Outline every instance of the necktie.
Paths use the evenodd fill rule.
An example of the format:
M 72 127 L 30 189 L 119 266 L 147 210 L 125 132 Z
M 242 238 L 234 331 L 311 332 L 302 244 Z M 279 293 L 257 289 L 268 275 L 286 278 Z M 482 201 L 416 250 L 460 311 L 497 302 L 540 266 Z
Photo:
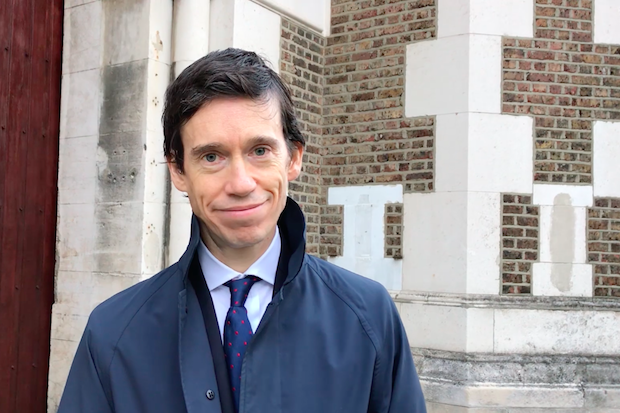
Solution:
M 242 363 L 245 352 L 253 333 L 247 314 L 247 310 L 244 306 L 249 292 L 254 283 L 258 281 L 259 277 L 249 276 L 244 278 L 230 281 L 224 284 L 229 287 L 231 294 L 231 305 L 228 311 L 224 328 L 224 345 L 225 355 L 229 368 L 229 374 L 233 396 L 234 396 L 236 411 L 239 412 L 239 402 L 241 371 Z

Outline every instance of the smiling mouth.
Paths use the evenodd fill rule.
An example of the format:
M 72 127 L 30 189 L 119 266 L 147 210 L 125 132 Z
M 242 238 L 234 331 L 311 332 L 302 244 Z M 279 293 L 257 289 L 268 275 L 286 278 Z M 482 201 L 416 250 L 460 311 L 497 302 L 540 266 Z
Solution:
M 239 212 L 248 211 L 256 208 L 259 207 L 265 203 L 257 203 L 259 204 L 255 204 L 249 205 L 236 207 L 225 209 L 222 210 L 225 212 Z

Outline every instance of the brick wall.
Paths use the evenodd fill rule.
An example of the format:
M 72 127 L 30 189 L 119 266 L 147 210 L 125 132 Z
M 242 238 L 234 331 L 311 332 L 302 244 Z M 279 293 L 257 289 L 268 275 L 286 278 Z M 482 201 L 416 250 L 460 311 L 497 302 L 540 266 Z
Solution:
M 405 48 L 409 43 L 434 37 L 436 32 L 436 0 L 400 1 L 370 0 L 332 0 L 332 36 L 328 39 L 325 51 L 325 74 L 323 132 L 327 150 L 322 169 L 322 184 L 328 186 L 386 183 L 403 183 L 406 192 L 433 190 L 433 152 L 434 118 L 406 119 L 404 115 Z
M 385 236 L 384 243 L 384 256 L 387 258 L 401 259 L 403 257 L 402 252 L 403 216 L 403 209 L 404 207 L 402 203 L 396 203 L 394 204 L 386 204 L 385 207 L 384 232 Z
M 308 218 L 308 250 L 323 257 L 342 254 L 343 207 L 326 205 L 326 190 L 330 186 L 401 183 L 407 193 L 433 191 L 434 167 L 434 117 L 404 118 L 405 49 L 407 44 L 436 36 L 437 0 L 332 0 L 332 34 L 328 39 L 287 20 L 282 25 L 282 75 L 292 86 L 300 116 L 309 144 L 304 170 L 299 181 L 291 185 L 291 195 L 301 202 Z M 620 120 L 620 46 L 593 44 L 592 39 L 592 0 L 535 0 L 535 39 L 503 38 L 503 113 L 533 116 L 535 146 L 533 180 L 539 182 L 591 185 L 592 181 L 592 129 L 594 120 Z M 506 294 L 531 294 L 531 266 L 538 258 L 538 208 L 527 194 L 502 194 L 502 283 L 499 290 Z M 590 262 L 595 265 L 595 295 L 618 295 L 619 263 L 614 265 L 620 238 L 620 219 L 614 222 L 616 200 L 599 200 L 590 211 L 588 248 Z M 398 257 L 402 246 L 398 228 L 386 225 L 386 256 Z M 403 220 L 391 210 L 385 216 L 391 220 Z
M 594 265 L 594 296 L 607 296 L 620 297 L 620 199 L 604 198 L 597 198 L 593 207 L 588 210 L 588 262 Z
M 538 260 L 539 228 L 539 207 L 532 205 L 532 196 L 521 194 L 502 194 L 502 228 L 501 243 L 502 265 L 502 282 L 501 291 L 505 294 L 531 294 L 532 263 Z
M 302 173 L 298 179 L 290 184 L 289 188 L 291 197 L 300 203 L 307 220 L 307 252 L 318 256 L 320 239 L 319 231 L 320 219 L 320 205 L 325 205 L 325 193 L 326 189 L 321 187 L 320 176 L 321 157 L 323 149 L 321 123 L 323 99 L 323 86 L 324 56 L 325 38 L 306 28 L 287 19 L 283 18 L 281 28 L 281 59 L 280 72 L 282 77 L 291 89 L 301 129 L 306 138 L 306 152 L 304 156 Z
M 505 38 L 503 56 L 503 113 L 532 114 L 535 120 L 535 181 L 587 184 L 592 182 L 592 124 L 595 119 L 620 119 L 620 46 L 592 44 L 592 0 L 536 0 L 535 17 L 535 40 Z
M 535 146 L 533 180 L 537 182 L 584 184 L 592 184 L 592 129 L 594 120 L 620 120 L 620 45 L 593 44 L 593 5 L 591 0 L 536 0 L 535 15 L 535 39 L 503 38 L 503 113 L 533 115 L 535 124 Z M 610 264 L 614 259 L 614 239 L 620 239 L 620 227 L 602 216 L 611 216 L 615 213 L 604 209 L 602 205 L 615 205 L 613 200 L 596 200 L 597 207 L 590 210 L 589 231 L 589 262 L 595 264 L 595 295 L 617 295 L 618 278 L 614 275 L 620 268 Z M 505 247 L 513 244 L 510 238 L 503 237 L 502 292 L 507 293 L 530 293 L 531 265 L 512 259 L 526 253 Z M 520 231 L 505 224 L 513 218 L 506 214 L 507 205 L 503 204 L 503 234 Z

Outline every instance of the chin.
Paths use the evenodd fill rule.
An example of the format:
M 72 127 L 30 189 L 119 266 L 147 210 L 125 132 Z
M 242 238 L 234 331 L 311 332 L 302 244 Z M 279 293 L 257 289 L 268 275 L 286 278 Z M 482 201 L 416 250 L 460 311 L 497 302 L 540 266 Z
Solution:
M 256 245 L 268 238 L 270 231 L 265 231 L 261 229 L 242 229 L 240 230 L 234 230 L 229 233 L 228 241 L 231 247 L 240 249 L 243 248 L 248 248 Z

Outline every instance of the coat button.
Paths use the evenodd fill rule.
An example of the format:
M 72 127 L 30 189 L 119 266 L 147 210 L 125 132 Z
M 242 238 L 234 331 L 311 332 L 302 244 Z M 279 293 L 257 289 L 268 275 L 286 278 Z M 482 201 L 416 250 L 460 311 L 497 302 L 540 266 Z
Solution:
M 208 390 L 206 393 L 206 396 L 208 400 L 213 400 L 215 398 L 215 394 L 212 390 Z

